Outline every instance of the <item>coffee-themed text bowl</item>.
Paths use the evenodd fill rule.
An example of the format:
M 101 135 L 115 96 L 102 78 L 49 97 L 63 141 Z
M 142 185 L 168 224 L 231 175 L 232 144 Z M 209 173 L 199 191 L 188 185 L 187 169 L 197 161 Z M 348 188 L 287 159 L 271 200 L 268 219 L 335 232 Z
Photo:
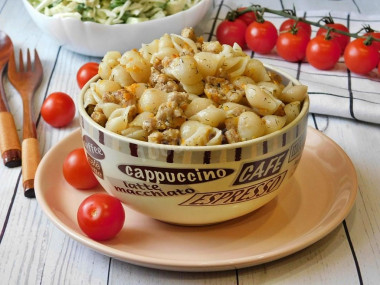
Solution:
M 93 121 L 84 108 L 83 97 L 91 82 L 95 82 L 100 77 L 96 76 L 83 88 L 77 102 L 79 112 L 83 143 L 90 163 L 97 178 L 106 191 L 134 209 L 155 219 L 170 223 L 185 225 L 203 225 L 216 223 L 232 219 L 249 213 L 268 203 L 278 195 L 282 187 L 292 176 L 301 157 L 306 137 L 309 102 L 308 95 L 303 102 L 301 111 L 297 118 L 280 130 L 258 138 L 238 143 L 209 146 L 176 146 L 150 143 L 127 138 L 107 130 Z M 273 67 L 266 66 L 267 69 L 281 76 L 285 85 L 291 80 L 295 86 L 301 84 L 289 75 Z

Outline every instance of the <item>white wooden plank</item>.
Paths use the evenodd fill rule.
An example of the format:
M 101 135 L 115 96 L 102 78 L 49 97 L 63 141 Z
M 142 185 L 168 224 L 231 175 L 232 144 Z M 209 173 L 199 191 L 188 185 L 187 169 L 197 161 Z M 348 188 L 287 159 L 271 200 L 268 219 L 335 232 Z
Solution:
M 129 264 L 116 260 L 112 260 L 110 274 L 110 284 L 130 284 L 153 285 L 166 285 L 187 284 L 229 285 L 233 284 L 237 284 L 236 274 L 235 270 L 218 272 L 194 272 L 196 273 L 188 272 L 179 272 L 160 270 L 146 268 Z
M 0 201 L 0 232 L 7 222 L 7 217 L 9 210 L 9 208 L 12 203 L 12 198 L 14 194 L 16 186 L 21 169 L 20 167 L 10 169 L 4 166 L 2 160 L 0 163 Z
M 380 239 L 380 193 L 379 189 L 380 181 L 380 166 L 379 162 L 380 152 L 379 144 L 380 138 L 380 131 L 378 126 L 369 124 L 357 123 L 352 123 L 345 120 L 335 119 L 340 122 L 339 127 L 326 129 L 326 133 L 342 147 L 350 157 L 356 169 L 359 185 L 359 192 L 354 210 L 351 213 L 346 220 L 354 248 L 359 262 L 364 284 L 377 284 L 380 271 L 380 247 L 379 243 Z
M 255 268 L 239 270 L 239 284 L 243 285 L 248 284 L 332 284 L 359 284 L 354 262 L 346 256 L 351 254 L 343 227 L 341 225 L 326 237 L 310 247 L 288 257 Z

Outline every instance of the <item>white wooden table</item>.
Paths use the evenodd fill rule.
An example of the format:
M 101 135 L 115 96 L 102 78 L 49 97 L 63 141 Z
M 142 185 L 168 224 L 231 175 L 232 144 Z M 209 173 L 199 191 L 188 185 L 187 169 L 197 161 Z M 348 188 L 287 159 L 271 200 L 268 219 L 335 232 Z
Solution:
M 359 183 L 359 191 L 355 205 L 349 215 L 335 230 L 319 241 L 303 250 L 290 256 L 269 263 L 247 268 L 220 272 L 191 273 L 187 272 L 175 272 L 145 268 L 122 262 L 96 252 L 75 241 L 56 228 L 43 212 L 35 199 L 24 198 L 23 193 L 20 168 L 8 169 L 1 163 L 0 172 L 0 284 L 219 284 L 379 284 L 380 270 L 380 131 L 380 125 L 359 122 L 354 120 L 315 114 L 310 114 L 309 124 L 330 137 L 341 146 L 350 157 L 355 166 Z M 31 20 L 23 6 L 21 0 L 0 0 L 0 29 L 4 31 L 12 38 L 15 48 L 36 48 L 40 55 L 44 69 L 44 79 L 34 99 L 34 111 L 38 126 L 37 130 L 42 154 L 46 153 L 54 145 L 79 126 L 77 116 L 69 126 L 61 129 L 55 129 L 47 125 L 40 117 L 39 111 L 44 98 L 51 92 L 62 91 L 75 96 L 79 91 L 75 78 L 78 68 L 86 62 L 99 60 L 70 52 L 40 31 Z M 289 8 L 294 4 L 298 10 L 336 10 L 378 15 L 380 22 L 380 2 L 367 0 L 316 1 L 296 0 L 264 0 L 254 2 L 274 9 Z M 6 94 L 21 137 L 22 121 L 21 102 L 14 88 L 4 79 Z M 380 90 L 380 76 L 372 80 L 376 80 Z M 253 1 L 246 1 L 247 5 Z

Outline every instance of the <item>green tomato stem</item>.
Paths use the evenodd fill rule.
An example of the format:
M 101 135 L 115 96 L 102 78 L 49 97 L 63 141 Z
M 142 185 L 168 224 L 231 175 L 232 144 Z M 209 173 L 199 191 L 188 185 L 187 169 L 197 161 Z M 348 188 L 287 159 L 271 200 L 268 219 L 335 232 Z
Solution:
M 366 44 L 370 45 L 372 41 L 376 41 L 380 42 L 380 39 L 376 38 L 372 36 L 360 36 L 359 33 L 364 29 L 362 29 L 356 33 L 351 33 L 330 27 L 326 25 L 320 24 L 321 21 L 326 21 L 327 18 L 332 19 L 331 15 L 323 18 L 317 22 L 309 21 L 304 18 L 295 16 L 292 10 L 292 13 L 287 12 L 287 10 L 283 11 L 284 10 L 276 10 L 259 6 L 261 5 L 252 5 L 243 9 L 238 11 L 234 11 L 234 15 L 235 15 L 234 19 L 239 16 L 248 12 L 254 12 L 259 20 L 257 22 L 263 21 L 263 14 L 266 12 L 277 15 L 292 19 L 299 22 L 303 22 L 314 26 L 328 30 L 327 35 L 329 37 L 332 32 L 345 35 L 354 38 L 366 38 Z M 371 29 L 368 26 L 367 29 Z

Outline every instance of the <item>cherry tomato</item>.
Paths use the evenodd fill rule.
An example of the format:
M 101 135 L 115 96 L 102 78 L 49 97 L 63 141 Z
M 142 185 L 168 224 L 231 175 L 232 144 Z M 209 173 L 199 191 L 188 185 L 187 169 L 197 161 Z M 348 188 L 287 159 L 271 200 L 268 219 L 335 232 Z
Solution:
M 245 36 L 246 42 L 249 48 L 255 52 L 263 54 L 267 54 L 272 50 L 276 43 L 278 36 L 276 27 L 272 23 L 268 21 L 261 22 L 263 23 L 257 22 L 252 22 L 247 28 Z
M 226 20 L 222 21 L 218 26 L 216 33 L 217 40 L 222 44 L 227 44 L 232 46 L 236 42 L 240 47 L 244 48 L 245 44 L 245 33 L 247 26 L 242 20 L 237 19 L 233 21 Z
M 345 35 L 334 32 L 331 32 L 330 35 L 334 41 L 336 41 L 339 45 L 341 49 L 341 54 L 343 54 L 346 47 L 350 40 L 350 37 Z M 349 32 L 348 28 L 344 25 L 339 23 L 329 23 L 325 25 L 332 28 L 339 30 L 346 32 Z M 325 36 L 327 33 L 327 29 L 321 28 L 317 31 L 317 36 L 321 35 Z
M 86 235 L 95 240 L 100 241 L 108 240 L 116 236 L 121 230 L 124 224 L 125 218 L 125 212 L 121 203 L 118 199 L 105 193 L 96 193 L 86 198 L 79 206 L 77 214 L 77 219 L 79 226 Z
M 301 61 L 305 58 L 306 52 L 306 48 L 310 39 L 308 35 L 304 32 L 298 31 L 295 35 L 291 32 L 282 32 L 279 36 L 276 43 L 277 53 L 283 58 L 288 61 L 292 62 L 296 62 Z
M 375 68 L 379 62 L 380 56 L 378 51 L 375 46 L 371 45 L 364 45 L 365 38 L 358 38 L 348 44 L 345 50 L 344 55 L 345 64 L 349 70 L 355 73 L 362 74 L 366 74 Z
M 64 177 L 69 184 L 74 187 L 78 189 L 83 189 L 81 190 L 90 189 L 96 187 L 99 183 L 92 171 L 87 159 L 85 152 L 83 148 L 78 148 L 69 153 L 66 157 L 63 164 L 63 173 Z
M 336 41 L 329 39 L 325 39 L 325 36 L 317 36 L 309 41 L 306 51 L 306 57 L 309 63 L 313 66 L 318 69 L 325 70 L 332 69 L 335 65 L 339 59 L 340 55 L 340 48 Z
M 41 114 L 43 118 L 46 122 L 52 126 L 57 128 L 65 126 L 71 122 L 75 115 L 75 106 L 74 102 L 71 97 L 67 94 L 62 92 L 54 92 L 49 95 L 44 102 L 41 108 Z
M 304 31 L 308 36 L 310 38 L 312 30 L 311 27 L 311 25 L 303 22 L 297 22 L 297 23 L 295 27 L 298 31 Z M 294 25 L 296 22 L 294 19 L 286 19 L 281 25 L 279 31 L 282 32 L 287 31 L 291 31 L 294 26 Z
M 98 72 L 99 64 L 95 62 L 88 62 L 80 67 L 77 73 L 77 77 L 76 75 L 78 86 L 82 89 L 85 84 L 93 77 L 98 74 Z
M 245 22 L 247 26 L 251 23 L 255 21 L 256 21 L 256 16 L 254 12 L 247 12 L 237 17 L 237 19 L 241 20 Z M 247 8 L 245 7 L 240 7 L 242 8 L 238 8 L 237 11 L 241 11 Z
M 364 34 L 364 36 L 368 36 L 371 35 L 375 38 L 380 40 L 380 32 L 371 32 Z M 380 52 L 380 41 L 372 41 L 372 45 Z

